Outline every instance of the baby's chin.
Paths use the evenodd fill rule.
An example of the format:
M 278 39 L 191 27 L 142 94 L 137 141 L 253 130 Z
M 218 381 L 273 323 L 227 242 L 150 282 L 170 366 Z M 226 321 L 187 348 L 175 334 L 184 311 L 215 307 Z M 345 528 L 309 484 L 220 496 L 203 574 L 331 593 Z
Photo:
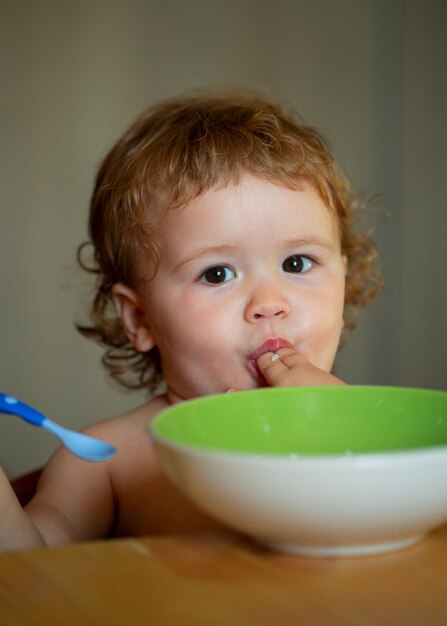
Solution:
M 198 384 L 183 385 L 181 390 L 179 385 L 177 388 L 168 385 L 168 397 L 171 401 L 171 403 L 193 399 L 205 396 L 238 391 L 247 391 L 270 386 L 259 371 L 255 375 L 245 373 L 245 375 L 235 376 L 233 381 L 216 381 L 217 385 L 210 381 L 203 381 Z
M 224 390 L 224 393 L 228 393 L 238 391 L 247 391 L 261 388 L 265 388 L 269 386 L 265 380 L 257 380 L 252 383 L 253 384 L 248 384 L 231 387 L 228 388 Z

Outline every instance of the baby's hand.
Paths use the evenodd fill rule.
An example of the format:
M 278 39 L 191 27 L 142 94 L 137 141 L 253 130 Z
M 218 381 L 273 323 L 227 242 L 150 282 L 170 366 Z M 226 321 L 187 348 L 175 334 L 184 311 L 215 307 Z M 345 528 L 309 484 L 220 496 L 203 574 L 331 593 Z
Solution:
M 283 348 L 273 352 L 266 352 L 257 359 L 257 364 L 269 385 L 275 387 L 313 386 L 332 385 L 344 385 L 345 383 L 331 374 L 312 365 L 308 359 L 303 355 L 290 348 Z

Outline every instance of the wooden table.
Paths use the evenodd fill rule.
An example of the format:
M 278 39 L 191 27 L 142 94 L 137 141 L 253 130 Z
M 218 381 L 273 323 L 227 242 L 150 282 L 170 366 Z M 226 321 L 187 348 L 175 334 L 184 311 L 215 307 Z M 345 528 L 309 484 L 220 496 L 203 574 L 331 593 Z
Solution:
M 445 626 L 447 622 L 447 526 L 432 533 L 421 543 L 406 550 L 381 556 L 345 559 L 318 559 L 271 553 L 231 534 L 185 535 L 107 541 L 79 544 L 63 548 L 29 551 L 0 555 L 0 625 L 5 626 L 24 624 L 48 626 L 104 626 L 146 624 L 157 626 L 313 626 L 371 626 L 392 625 Z

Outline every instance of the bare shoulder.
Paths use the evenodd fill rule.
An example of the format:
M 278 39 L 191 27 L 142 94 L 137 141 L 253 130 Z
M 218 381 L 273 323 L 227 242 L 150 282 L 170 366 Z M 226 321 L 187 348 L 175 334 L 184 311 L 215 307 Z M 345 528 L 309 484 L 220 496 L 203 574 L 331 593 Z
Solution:
M 117 447 L 117 454 L 108 464 L 110 480 L 116 507 L 113 534 L 117 536 L 129 535 L 156 534 L 171 532 L 195 531 L 219 527 L 217 523 L 213 521 L 189 502 L 185 498 L 167 479 L 159 463 L 149 432 L 150 423 L 155 416 L 168 405 L 164 398 L 159 398 L 147 404 L 121 416 L 96 424 L 88 429 L 88 433 L 102 438 Z
M 217 525 L 187 501 L 167 479 L 160 466 L 149 432 L 150 422 L 167 404 L 164 398 L 158 398 L 122 415 L 104 420 L 86 428 L 84 432 L 107 441 L 117 448 L 117 454 L 107 462 L 91 463 L 78 459 L 62 448 L 53 457 L 44 472 L 35 497 L 26 509 L 48 543 L 53 545 L 79 539 L 89 539 L 110 536 L 124 536 L 207 529 Z
M 118 416 L 113 417 L 103 420 L 85 428 L 83 432 L 95 437 L 106 439 L 112 444 L 120 448 L 125 444 L 132 444 L 145 443 L 144 439 L 142 440 L 139 435 L 145 435 L 148 433 L 151 420 L 162 410 L 168 406 L 164 397 L 160 397 L 152 400 L 145 404 Z
M 107 462 L 94 463 L 80 460 L 61 446 L 44 469 L 36 494 L 27 507 L 27 511 L 48 545 L 55 545 L 79 539 L 101 538 L 110 534 L 117 523 L 117 516 L 126 515 L 128 496 L 138 476 L 151 476 L 159 471 L 147 430 L 149 421 L 167 404 L 159 398 L 123 415 L 99 422 L 83 430 L 91 435 L 108 441 L 117 448 L 117 455 Z
M 84 430 L 87 434 L 100 438 L 115 446 L 117 450 L 117 454 L 105 464 L 113 489 L 115 496 L 121 502 L 131 487 L 136 481 L 136 477 L 141 476 L 150 477 L 154 472 L 158 472 L 158 464 L 149 433 L 150 422 L 163 409 L 167 407 L 167 401 L 163 398 L 157 398 L 137 408 L 118 416 L 107 419 L 90 426 Z

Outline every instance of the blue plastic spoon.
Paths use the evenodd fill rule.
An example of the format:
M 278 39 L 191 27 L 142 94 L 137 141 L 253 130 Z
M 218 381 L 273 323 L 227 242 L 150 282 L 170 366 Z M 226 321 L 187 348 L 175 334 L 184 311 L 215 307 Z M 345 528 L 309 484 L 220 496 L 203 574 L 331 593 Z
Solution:
M 62 443 L 70 452 L 84 460 L 93 461 L 103 461 L 108 459 L 115 455 L 116 451 L 115 447 L 107 443 L 100 440 L 66 428 L 50 420 L 35 409 L 13 397 L 0 393 L 0 413 L 13 414 L 32 424 L 43 428 L 60 439 Z

